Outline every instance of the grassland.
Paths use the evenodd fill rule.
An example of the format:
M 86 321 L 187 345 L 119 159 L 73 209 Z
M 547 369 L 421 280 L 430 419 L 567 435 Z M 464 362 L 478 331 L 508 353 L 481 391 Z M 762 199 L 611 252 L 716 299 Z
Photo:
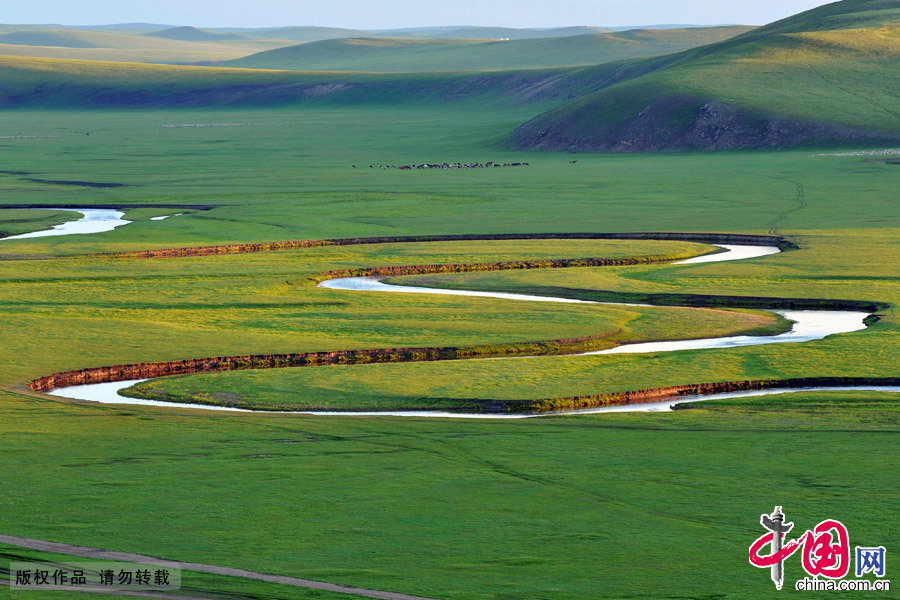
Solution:
M 512 125 L 536 114 L 534 104 L 502 109 L 451 104 L 440 107 L 366 106 L 248 111 L 6 112 L 4 129 L 54 138 L 0 140 L 5 169 L 29 173 L 0 177 L 4 203 L 143 204 L 126 212 L 134 224 L 99 235 L 0 241 L 0 324 L 0 453 L 0 532 L 453 599 L 643 597 L 770 597 L 769 574 L 746 565 L 746 546 L 759 535 L 758 515 L 781 503 L 801 528 L 830 516 L 842 519 L 860 544 L 896 546 L 896 405 L 892 395 L 812 393 L 793 400 L 754 400 L 669 414 L 560 418 L 517 423 L 209 414 L 186 410 L 85 405 L 34 395 L 21 387 L 32 377 L 67 368 L 240 352 L 392 346 L 414 342 L 495 343 L 607 332 L 622 325 L 656 334 L 679 333 L 669 311 L 508 305 L 479 300 L 391 297 L 315 289 L 304 274 L 332 268 L 549 256 L 620 255 L 702 247 L 666 242 L 439 244 L 322 248 L 291 252 L 149 261 L 84 257 L 89 253 L 195 245 L 370 235 L 553 231 L 715 231 L 786 234 L 802 249 L 744 263 L 474 274 L 452 279 L 455 284 L 521 289 L 538 286 L 590 290 L 758 294 L 897 302 L 897 167 L 867 157 L 813 157 L 811 152 L 562 156 L 508 151 L 497 142 Z M 828 373 L 895 374 L 898 332 L 891 309 L 869 330 L 807 344 L 640 358 L 591 357 L 291 370 L 254 383 L 249 372 L 174 381 L 189 392 L 228 393 L 242 385 L 274 403 L 305 394 L 327 401 L 408 401 L 428 397 L 552 395 L 629 388 L 636 384 Z M 378 165 L 423 161 L 518 160 L 533 164 L 524 170 L 381 172 Z M 161 203 L 214 204 L 215 208 L 157 222 Z M 121 182 L 123 187 L 97 189 L 39 183 L 27 179 Z M 248 123 L 255 127 L 167 129 L 161 124 Z
M 772 589 L 767 574 L 746 565 L 746 546 L 759 535 L 756 513 L 769 509 L 773 497 L 783 500 L 803 527 L 829 515 L 840 515 L 856 540 L 895 546 L 898 541 L 890 525 L 896 478 L 893 459 L 897 404 L 885 396 L 807 396 L 813 405 L 832 404 L 833 410 L 813 410 L 801 401 L 797 410 L 776 405 L 770 410 L 707 411 L 534 421 L 524 424 L 344 419 L 340 421 L 271 416 L 211 416 L 174 410 L 102 408 L 43 402 L 5 394 L 4 451 L 19 468 L 7 476 L 3 494 L 7 506 L 25 506 L 41 520 L 4 517 L 4 531 L 183 558 L 454 598 L 537 597 L 555 598 L 658 597 L 663 576 L 668 596 L 720 593 L 727 581 L 733 597 L 769 597 Z M 636 554 L 645 557 L 625 574 L 608 567 Z M 703 556 L 685 556 L 684 544 L 704 539 Z M 43 449 L 39 455 L 24 450 L 38 438 Z M 790 563 L 787 576 L 799 576 L 797 564 Z M 42 478 L 26 477 L 38 469 Z
M 263 52 L 224 63 L 219 66 L 307 71 L 439 72 L 444 71 L 475 71 L 587 65 L 594 65 L 615 60 L 672 53 L 720 41 L 750 31 L 752 27 L 735 26 L 729 27 L 653 30 L 638 30 L 571 36 L 516 40 L 374 38 L 350 38 L 309 43 Z

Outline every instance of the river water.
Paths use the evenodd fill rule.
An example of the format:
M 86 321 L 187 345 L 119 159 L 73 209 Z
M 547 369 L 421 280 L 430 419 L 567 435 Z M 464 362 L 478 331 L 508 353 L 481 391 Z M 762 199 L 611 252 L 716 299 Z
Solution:
M 55 210 L 76 212 L 82 215 L 80 219 L 53 226 L 51 229 L 33 232 L 1 238 L 0 241 L 5 240 L 22 239 L 106 232 L 132 222 L 122 219 L 124 212 L 114 209 L 80 208 L 54 207 L 45 209 L 34 209 L 38 210 Z

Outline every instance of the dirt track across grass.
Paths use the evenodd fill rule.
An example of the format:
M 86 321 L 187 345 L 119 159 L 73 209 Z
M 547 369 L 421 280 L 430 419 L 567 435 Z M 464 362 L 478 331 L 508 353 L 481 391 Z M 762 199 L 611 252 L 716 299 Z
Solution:
M 168 560 L 144 555 L 79 546 L 0 534 L 0 543 L 56 554 L 63 554 L 94 559 L 134 562 L 151 565 L 209 574 L 244 578 L 297 587 L 326 591 L 382 600 L 437 600 L 435 599 L 393 592 L 381 591 L 271 574 L 226 567 Z

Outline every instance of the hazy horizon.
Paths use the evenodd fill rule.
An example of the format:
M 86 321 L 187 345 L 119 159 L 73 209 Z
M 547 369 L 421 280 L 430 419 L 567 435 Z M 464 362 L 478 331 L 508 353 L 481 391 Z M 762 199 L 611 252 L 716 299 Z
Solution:
M 77 27 L 131 24 L 137 23 L 214 28 L 272 28 L 290 26 L 311 26 L 374 30 L 431 27 L 483 26 L 525 28 L 550 28 L 583 25 L 599 27 L 634 27 L 673 24 L 712 26 L 727 24 L 762 25 L 831 2 L 816 0 L 760 0 L 755 2 L 725 3 L 712 0 L 695 0 L 691 2 L 672 2 L 668 0 L 634 0 L 626 5 L 610 0 L 560 0 L 551 6 L 542 0 L 457 0 L 452 6 L 441 0 L 386 0 L 376 3 L 353 0 L 333 0 L 325 6 L 318 3 L 299 3 L 288 0 L 258 0 L 251 11 L 244 5 L 225 5 L 206 0 L 187 3 L 177 0 L 160 0 L 149 6 L 142 2 L 127 3 L 110 0 L 85 0 L 77 4 L 60 0 L 35 0 L 7 8 L 3 18 L 6 24 L 57 25 Z

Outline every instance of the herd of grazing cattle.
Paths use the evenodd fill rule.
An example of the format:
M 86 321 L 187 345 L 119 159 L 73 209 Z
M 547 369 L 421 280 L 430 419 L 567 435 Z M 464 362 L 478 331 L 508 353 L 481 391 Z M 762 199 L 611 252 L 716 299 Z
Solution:
M 514 167 L 526 167 L 531 165 L 526 162 L 506 162 L 502 163 L 489 161 L 485 163 L 435 163 L 411 164 L 398 166 L 392 165 L 379 165 L 378 168 L 382 170 L 391 169 L 407 170 L 420 169 L 472 169 L 491 168 Z M 369 165 L 369 169 L 374 169 L 375 165 Z M 351 165 L 352 168 L 357 168 L 357 165 Z

